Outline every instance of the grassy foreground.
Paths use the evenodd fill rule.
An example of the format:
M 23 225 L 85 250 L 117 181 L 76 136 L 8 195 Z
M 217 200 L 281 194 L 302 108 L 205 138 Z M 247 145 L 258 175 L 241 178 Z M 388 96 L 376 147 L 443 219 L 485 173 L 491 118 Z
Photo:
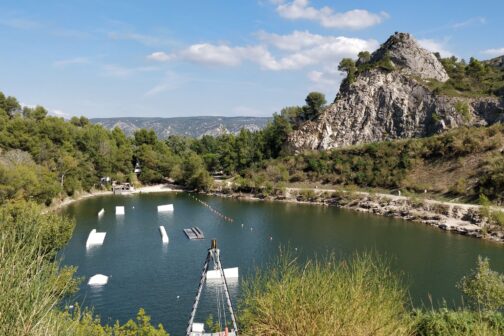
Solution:
M 504 316 L 496 310 L 471 310 L 467 309 L 456 311 L 445 309 L 428 311 L 412 310 L 409 304 L 408 294 L 399 277 L 391 272 L 384 262 L 372 255 L 356 255 L 347 262 L 340 262 L 334 256 L 301 264 L 288 254 L 281 257 L 266 270 L 258 272 L 254 278 L 244 283 L 240 310 L 243 335 L 288 336 L 325 335 L 329 336 L 392 335 L 447 335 L 504 335 Z M 492 289 L 503 292 L 504 287 L 498 285 Z

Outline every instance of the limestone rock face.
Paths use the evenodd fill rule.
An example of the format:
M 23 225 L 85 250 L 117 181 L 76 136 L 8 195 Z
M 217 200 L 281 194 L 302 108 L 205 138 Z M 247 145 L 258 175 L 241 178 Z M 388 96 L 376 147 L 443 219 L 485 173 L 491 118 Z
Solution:
M 329 105 L 316 119 L 306 122 L 290 134 L 287 147 L 296 152 L 304 150 L 322 150 L 364 143 L 405 138 L 429 136 L 453 128 L 465 125 L 469 126 L 486 125 L 504 121 L 504 100 L 497 98 L 461 98 L 436 95 L 424 84 L 414 78 L 447 80 L 448 76 L 440 63 L 434 55 L 420 48 L 409 34 L 400 34 L 396 33 L 378 50 L 371 56 L 374 58 L 388 50 L 390 58 L 398 69 L 393 71 L 386 71 L 376 68 L 360 73 L 352 84 L 342 86 L 333 104 Z
M 444 83 L 449 77 L 443 66 L 434 54 L 420 47 L 414 37 L 407 33 L 395 33 L 377 50 L 371 55 L 371 62 L 376 62 L 383 58 L 388 54 L 393 65 L 400 71 L 405 74 L 419 77 L 423 79 L 435 79 Z

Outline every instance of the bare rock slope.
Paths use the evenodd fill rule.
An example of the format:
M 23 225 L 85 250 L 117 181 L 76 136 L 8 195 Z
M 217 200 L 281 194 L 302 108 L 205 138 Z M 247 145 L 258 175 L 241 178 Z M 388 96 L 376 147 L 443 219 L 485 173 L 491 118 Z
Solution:
M 322 150 L 356 144 L 404 138 L 429 136 L 451 128 L 462 126 L 486 125 L 504 120 L 504 101 L 491 97 L 474 99 L 442 96 L 434 93 L 425 85 L 425 81 L 434 80 L 443 82 L 449 79 L 444 67 L 433 54 L 421 48 L 413 37 L 406 33 L 397 33 L 392 36 L 376 51 L 371 56 L 371 63 L 375 63 L 387 57 L 395 69 L 388 71 L 375 67 L 360 73 L 352 84 L 342 86 L 333 104 L 326 108 L 317 119 L 306 122 L 290 135 L 288 142 L 289 147 L 295 151 L 310 149 Z

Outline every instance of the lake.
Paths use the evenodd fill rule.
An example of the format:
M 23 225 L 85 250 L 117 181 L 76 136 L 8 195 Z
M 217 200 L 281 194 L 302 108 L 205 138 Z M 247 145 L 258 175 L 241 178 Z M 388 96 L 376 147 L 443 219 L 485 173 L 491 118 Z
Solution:
M 321 256 L 330 251 L 343 258 L 357 251 L 375 251 L 389 259 L 394 270 L 403 274 L 414 304 L 430 306 L 429 295 L 436 306 L 444 299 L 451 305 L 459 305 L 461 301 L 455 283 L 475 265 L 478 255 L 489 257 L 495 270 L 504 272 L 504 246 L 441 231 L 423 224 L 359 213 L 332 207 L 290 203 L 245 201 L 197 195 L 223 215 L 234 218 L 234 222 L 225 221 L 185 193 L 166 193 L 162 194 L 141 194 L 126 196 L 105 196 L 86 199 L 70 205 L 62 211 L 76 220 L 76 228 L 71 239 L 61 254 L 64 264 L 78 266 L 77 275 L 85 278 L 76 299 L 86 306 L 92 306 L 105 322 L 118 320 L 122 323 L 135 316 L 141 306 L 145 308 L 155 324 L 162 323 L 171 336 L 184 334 L 198 284 L 203 263 L 212 238 L 217 239 L 224 268 L 239 267 L 241 279 L 277 256 L 280 246 L 288 246 L 302 257 Z M 215 288 L 211 285 L 205 288 L 196 320 L 203 322 L 210 313 L 217 316 Z M 86 249 L 86 241 L 91 229 L 107 233 L 103 245 Z M 196 241 L 187 239 L 182 229 L 198 225 L 208 239 Z M 97 288 L 86 286 L 89 277 L 99 273 L 110 276 L 108 284 Z M 170 240 L 169 244 L 163 246 L 158 228 L 164 224 Z M 175 207 L 173 213 L 157 213 L 157 206 L 172 203 Z M 230 290 L 234 304 L 239 293 L 239 283 L 231 281 Z M 115 216 L 115 206 L 125 206 L 125 216 Z M 102 208 L 106 211 L 101 219 L 96 215 Z

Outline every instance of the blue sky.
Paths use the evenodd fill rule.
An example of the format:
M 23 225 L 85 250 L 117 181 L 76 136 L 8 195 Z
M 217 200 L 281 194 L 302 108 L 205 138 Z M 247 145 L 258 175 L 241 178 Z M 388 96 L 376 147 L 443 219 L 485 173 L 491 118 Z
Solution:
M 41 1 L 1 0 L 0 8 L 0 90 L 9 95 L 14 95 L 25 105 L 39 104 L 48 108 L 52 114 L 63 116 L 84 115 L 89 117 L 226 115 L 268 116 L 285 106 L 302 104 L 307 92 L 315 90 L 324 92 L 329 100 L 333 100 L 342 78 L 336 67 L 342 57 L 353 57 L 361 50 L 373 50 L 395 31 L 411 32 L 425 48 L 468 59 L 472 56 L 482 59 L 504 54 L 504 1 L 414 1 L 234 0 L 167 1 L 95 0 Z

